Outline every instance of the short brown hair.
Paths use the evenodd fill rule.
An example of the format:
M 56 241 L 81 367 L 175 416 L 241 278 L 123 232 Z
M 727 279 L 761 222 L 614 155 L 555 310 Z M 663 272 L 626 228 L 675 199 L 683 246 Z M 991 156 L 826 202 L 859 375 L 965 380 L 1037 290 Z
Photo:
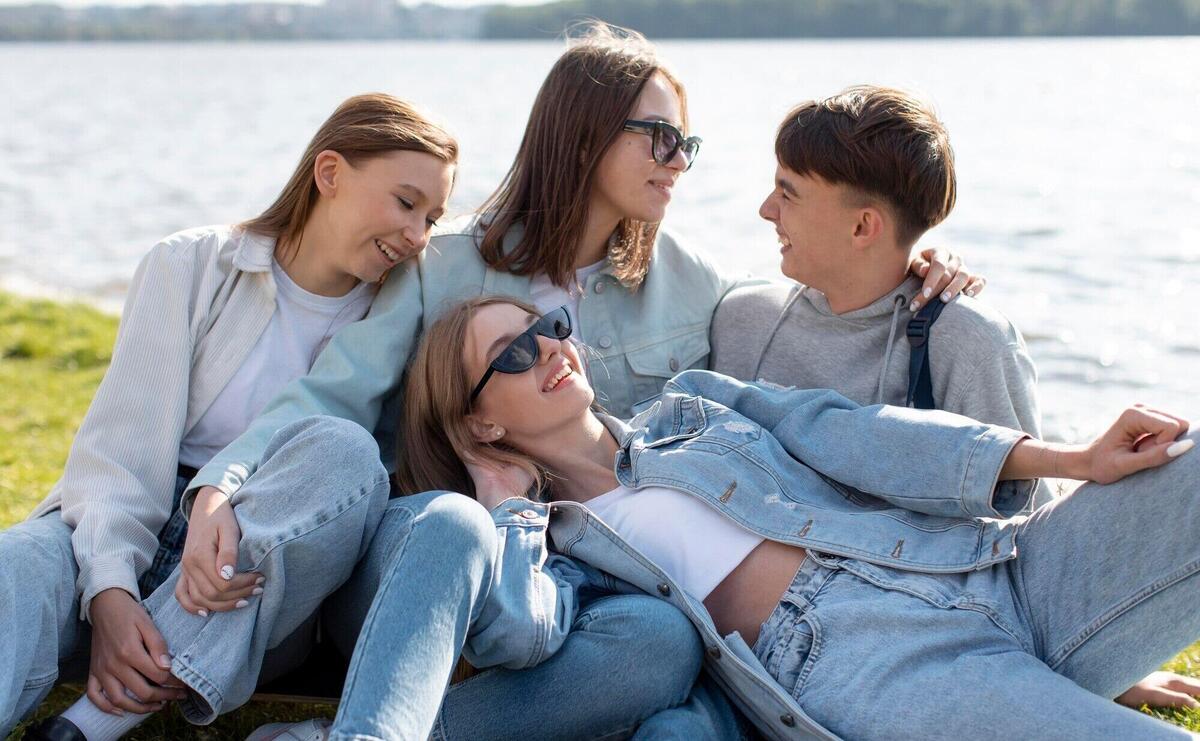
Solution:
M 573 278 L 579 243 L 585 227 L 594 178 L 600 160 L 620 134 L 646 82 L 655 74 L 663 74 L 680 98 L 684 130 L 687 126 L 686 97 L 682 84 L 662 65 L 648 41 L 638 32 L 593 22 L 582 27 L 582 34 L 557 60 L 538 92 L 517 155 L 503 182 L 480 209 L 488 220 L 479 248 L 484 261 L 492 268 L 520 275 L 545 273 L 555 285 L 566 287 Z M 624 220 L 618 229 L 617 240 L 607 253 L 616 277 L 629 288 L 639 287 L 647 271 L 659 224 Z M 517 222 L 524 228 L 517 244 L 504 246 L 504 237 Z
M 355 96 L 344 101 L 320 127 L 306 148 L 296 168 L 276 200 L 260 215 L 241 224 L 244 229 L 277 239 L 282 244 L 298 240 L 310 216 L 318 196 L 314 175 L 316 156 L 326 150 L 336 151 L 353 166 L 368 159 L 395 151 L 412 151 L 430 154 L 451 165 L 458 161 L 458 145 L 454 137 L 408 102 L 386 94 L 374 93 Z
M 946 130 L 932 109 L 905 91 L 865 85 L 850 87 L 833 97 L 802 103 L 791 110 L 777 131 L 775 150 L 778 163 L 803 176 L 817 176 L 829 183 L 845 185 L 886 202 L 896 218 L 896 237 L 901 246 L 910 247 L 926 231 L 947 218 L 956 201 L 956 183 L 953 153 Z

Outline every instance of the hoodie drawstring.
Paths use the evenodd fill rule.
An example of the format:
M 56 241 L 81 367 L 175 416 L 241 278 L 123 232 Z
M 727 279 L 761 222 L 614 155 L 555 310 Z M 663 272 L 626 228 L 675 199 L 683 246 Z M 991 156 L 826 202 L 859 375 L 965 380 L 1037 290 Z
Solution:
M 768 349 L 771 345 L 775 336 L 787 317 L 796 301 L 799 297 L 802 289 L 798 286 L 793 289 L 786 302 L 780 314 L 766 338 L 756 362 L 752 376 L 748 380 L 755 382 L 762 380 L 760 376 L 762 366 Z
M 893 301 L 894 306 L 891 325 L 878 381 L 877 393 L 875 399 L 876 404 L 883 403 L 885 381 L 895 343 L 896 331 L 899 319 L 899 314 L 906 301 L 904 295 L 897 295 Z

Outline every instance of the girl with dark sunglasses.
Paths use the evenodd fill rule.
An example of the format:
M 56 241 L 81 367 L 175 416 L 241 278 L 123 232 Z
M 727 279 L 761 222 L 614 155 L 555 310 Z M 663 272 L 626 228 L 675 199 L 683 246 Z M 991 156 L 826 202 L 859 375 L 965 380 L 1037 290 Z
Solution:
M 491 632 L 488 641 L 561 645 L 560 633 L 572 629 L 574 597 L 598 585 L 633 585 L 688 614 L 705 644 L 706 664 L 767 738 L 1092 738 L 1182 738 L 1181 730 L 1109 700 L 1200 635 L 1200 613 L 1194 608 L 1200 574 L 1200 459 L 1187 421 L 1159 410 L 1131 406 L 1099 439 L 1084 445 L 1044 443 L 1023 433 L 942 412 L 883 406 L 861 407 L 835 392 L 747 384 L 707 371 L 688 371 L 669 381 L 653 407 L 626 423 L 601 412 L 563 320 L 516 299 L 485 297 L 458 304 L 429 329 L 409 371 L 406 416 L 397 474 L 406 491 L 446 487 L 472 496 L 510 528 L 521 529 L 528 548 L 472 557 L 492 574 L 486 602 L 531 605 L 524 622 L 510 614 L 507 638 Z M 431 594 L 440 626 L 419 638 L 424 644 L 442 642 L 445 657 L 473 639 L 468 616 L 487 611 L 472 594 L 462 607 Z M 1041 475 L 1092 482 L 1026 516 L 1019 516 Z M 400 673 L 412 684 L 434 683 L 451 669 L 444 660 Z M 395 601 L 381 600 L 372 621 L 401 621 Z M 556 585 L 543 602 L 514 600 L 535 586 Z M 937 450 L 937 460 L 916 471 L 910 461 Z M 494 370 L 490 384 L 470 402 L 477 379 Z M 386 646 L 370 640 L 359 647 L 364 657 Z M 446 379 L 438 394 L 429 393 L 433 378 Z

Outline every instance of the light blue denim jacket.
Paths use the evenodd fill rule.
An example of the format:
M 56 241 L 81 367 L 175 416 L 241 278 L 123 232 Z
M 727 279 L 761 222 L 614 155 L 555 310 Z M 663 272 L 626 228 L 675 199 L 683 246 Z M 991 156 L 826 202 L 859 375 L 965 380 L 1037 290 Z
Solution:
M 744 383 L 707 371 L 686 371 L 667 383 L 660 400 L 626 424 L 608 416 L 603 419 L 621 444 L 614 467 L 619 482 L 628 487 L 667 486 L 693 494 L 749 529 L 769 539 L 808 548 L 818 560 L 825 553 L 915 572 L 948 573 L 978 570 L 1015 557 L 1014 521 L 1005 519 L 1023 509 L 1037 482 L 997 482 L 1002 466 L 1023 433 L 942 412 L 887 406 L 861 407 L 833 391 L 791 389 Z M 547 658 L 565 639 L 575 608 L 575 590 L 588 586 L 622 591 L 634 587 L 670 601 L 690 617 L 706 642 L 706 667 L 764 734 L 771 738 L 834 737 L 805 715 L 796 702 L 770 677 L 738 634 L 721 637 L 703 606 L 584 507 L 567 501 L 544 504 L 509 498 L 492 512 L 500 530 L 521 532 L 521 546 L 506 549 L 503 577 L 493 586 L 488 620 L 478 626 L 489 644 L 472 643 L 469 660 L 491 664 L 489 655 L 520 654 L 531 664 Z
M 461 220 L 435 235 L 420 256 L 395 268 L 382 286 L 367 317 L 340 330 L 317 358 L 309 374 L 287 385 L 247 430 L 207 464 L 193 480 L 183 506 L 187 512 L 191 496 L 199 487 L 212 484 L 231 496 L 257 468 L 262 453 L 274 432 L 292 421 L 314 414 L 339 416 L 375 432 L 387 470 L 394 470 L 394 438 L 402 394 L 400 379 L 424 325 L 431 323 L 457 302 L 473 296 L 502 294 L 529 300 L 531 278 L 493 270 L 484 263 L 477 249 L 478 217 Z M 700 254 L 680 246 L 670 235 L 660 231 L 653 250 L 650 268 L 642 285 L 633 291 L 619 283 L 609 265 L 588 277 L 579 310 L 581 329 L 576 335 L 589 346 L 589 374 L 599 402 L 616 416 L 629 417 L 636 402 L 659 393 L 664 382 L 685 368 L 706 367 L 709 353 L 709 328 L 716 306 L 735 281 Z M 505 237 L 505 249 L 513 248 L 522 231 L 517 225 Z

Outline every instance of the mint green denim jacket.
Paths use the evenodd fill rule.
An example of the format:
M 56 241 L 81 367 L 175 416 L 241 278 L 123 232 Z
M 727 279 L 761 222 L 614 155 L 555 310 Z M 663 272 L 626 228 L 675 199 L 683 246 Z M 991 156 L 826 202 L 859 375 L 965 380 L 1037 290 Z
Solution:
M 245 432 L 208 463 L 193 480 L 183 506 L 190 508 L 190 497 L 200 486 L 216 486 L 231 496 L 256 469 L 268 441 L 276 430 L 302 417 L 321 413 L 351 420 L 374 432 L 388 470 L 394 470 L 394 435 L 401 406 L 401 375 L 419 340 L 422 329 L 458 301 L 483 294 L 500 294 L 530 300 L 530 278 L 489 269 L 478 253 L 476 234 L 477 217 L 470 217 L 436 234 L 419 257 L 395 268 L 382 287 L 367 317 L 340 330 L 320 355 L 308 375 L 287 385 Z M 615 417 L 629 418 L 636 402 L 658 395 L 664 383 L 682 369 L 706 367 L 709 353 L 709 328 L 716 306 L 735 281 L 706 258 L 679 245 L 671 236 L 659 231 L 647 277 L 634 292 L 621 285 L 608 266 L 588 277 L 579 309 L 581 331 L 578 335 L 588 346 L 589 375 L 599 403 Z M 514 245 L 520 231 L 516 228 L 505 237 L 506 248 Z

